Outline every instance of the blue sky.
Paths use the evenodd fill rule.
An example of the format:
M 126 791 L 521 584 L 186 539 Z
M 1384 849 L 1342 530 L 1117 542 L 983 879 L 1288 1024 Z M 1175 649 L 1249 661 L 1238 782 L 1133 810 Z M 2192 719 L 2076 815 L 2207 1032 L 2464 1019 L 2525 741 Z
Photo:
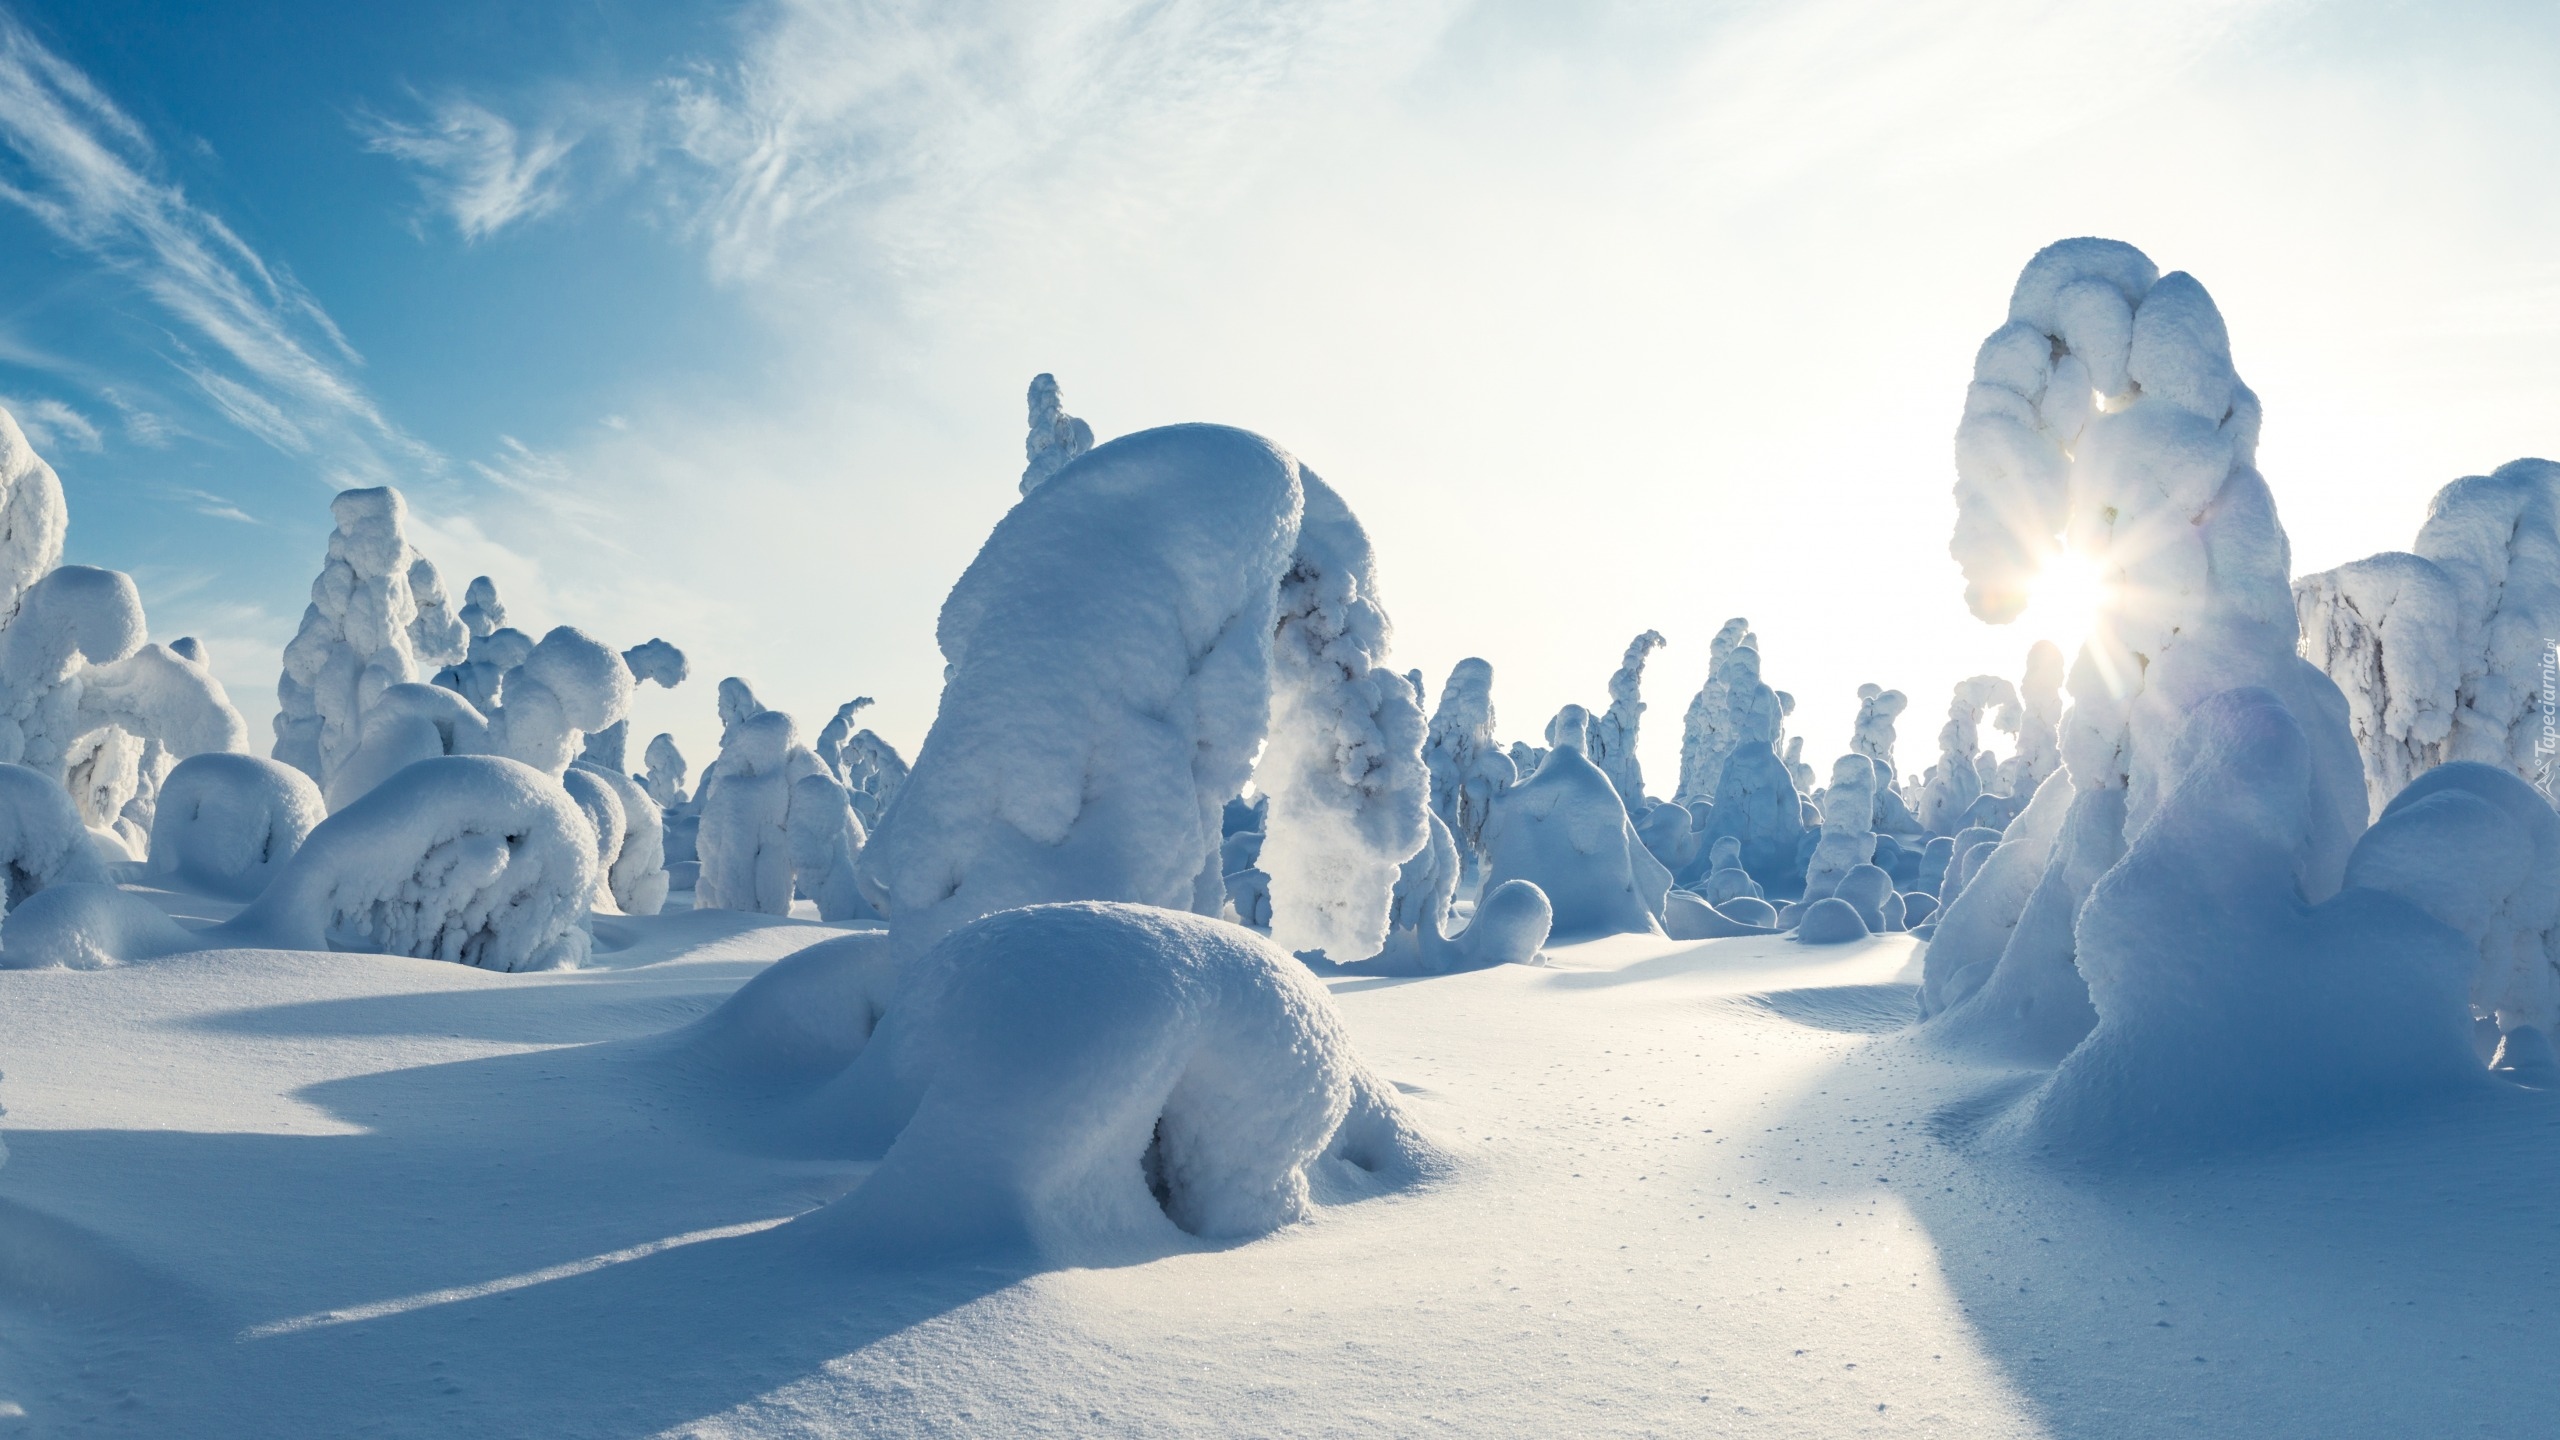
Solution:
M 10 10 L 0 82 L 0 392 L 66 480 L 74 559 L 133 571 L 161 636 L 200 633 L 258 729 L 341 484 L 399 483 L 451 584 L 490 572 L 526 629 L 576 622 L 622 645 L 661 633 L 695 653 L 699 680 L 638 716 L 705 748 L 716 677 L 738 672 L 811 728 L 853 693 L 877 695 L 882 731 L 910 746 L 932 716 L 932 613 L 1014 491 L 1024 382 L 1046 368 L 1101 435 L 1193 418 L 1263 429 L 1333 480 L 1376 532 L 1402 659 L 1437 679 L 1463 654 L 1492 659 L 1506 733 L 1529 734 L 1563 701 L 1593 702 L 1628 635 L 1659 627 L 1648 764 L 1666 768 L 1716 624 L 1748 613 L 1818 759 L 1840 748 L 1862 679 L 1910 690 L 1904 761 L 1923 763 L 1949 682 L 1986 667 L 2014 673 L 2030 636 L 1971 622 L 1946 553 L 1950 437 L 1971 356 L 2027 255 L 2062 234 L 2111 233 L 2204 280 L 2230 317 L 2239 367 L 2267 403 L 2265 464 L 2304 569 L 2408 543 L 2434 487 L 2522 454 L 2560 452 L 2560 13 L 2547 6 L 2251 3 L 1546 4 L 862 3 L 355 6 L 82 2 Z

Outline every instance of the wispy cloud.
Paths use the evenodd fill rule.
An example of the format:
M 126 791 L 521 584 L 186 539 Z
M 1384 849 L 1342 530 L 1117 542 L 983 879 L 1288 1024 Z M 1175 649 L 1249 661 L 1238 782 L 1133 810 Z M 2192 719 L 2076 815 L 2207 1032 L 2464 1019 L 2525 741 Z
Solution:
M 217 215 L 193 203 L 167 172 L 147 133 L 81 72 L 50 51 L 16 17 L 0 11 L 0 200 L 27 211 L 61 241 L 127 278 L 175 321 L 191 353 L 178 363 L 236 425 L 287 453 L 323 457 L 343 473 L 386 478 L 389 458 L 433 464 L 433 453 L 392 425 L 353 375 L 361 360 L 317 301 L 284 269 L 265 260 Z
M 552 126 L 528 130 L 476 102 L 447 96 L 429 104 L 425 118 L 410 122 L 367 113 L 357 120 L 367 149 L 409 163 L 427 200 L 446 217 L 466 242 L 475 242 L 555 210 L 563 201 L 567 161 L 583 138 L 579 133 Z
M 50 398 L 24 400 L 0 396 L 0 407 L 5 407 L 17 421 L 30 442 L 41 452 L 65 446 L 95 453 L 103 448 L 103 435 L 93 422 L 64 402 Z
M 268 523 L 244 511 L 226 497 L 204 490 L 185 487 L 164 487 L 164 492 L 195 513 L 209 517 L 262 526 Z

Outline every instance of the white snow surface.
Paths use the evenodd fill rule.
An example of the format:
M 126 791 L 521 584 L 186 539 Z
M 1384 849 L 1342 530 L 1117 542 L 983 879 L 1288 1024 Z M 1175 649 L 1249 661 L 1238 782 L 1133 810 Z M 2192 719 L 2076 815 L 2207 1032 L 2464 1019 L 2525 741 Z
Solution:
M 1549 949 L 1545 961 L 1406 981 L 1327 979 L 1346 1041 L 1447 1159 L 1438 1175 L 1370 1198 L 1318 1191 L 1308 1220 L 1242 1245 L 1158 1231 L 1156 1248 L 1095 1268 L 959 1260 L 888 1267 L 794 1219 L 856 1190 L 876 1166 L 766 1139 L 776 1080 L 706 1063 L 702 1032 L 679 1031 L 775 962 L 844 932 L 770 917 L 707 912 L 600 921 L 593 969 L 523 976 L 395 957 L 223 949 L 108 972 L 0 972 L 0 1055 L 7 1056 L 0 1390 L 25 1434 L 796 1437 L 820 1435 L 1492 1435 L 2400 1436 L 2442 1433 L 2447 1415 L 2532 1416 L 2546 1400 L 2547 1336 L 2511 1313 L 2520 1239 L 2560 1221 L 2553 1096 L 2506 1085 L 2272 1151 L 2150 1171 L 2059 1172 L 1976 1138 L 2020 1075 L 1882 1034 L 1911 1013 L 1907 936 L 1809 949 L 1775 937 L 1686 942 L 1635 936 Z M 787 1068 L 843 1064 L 800 1024 L 805 1005 L 728 1042 Z M 823 1012 L 867 1029 L 878 986 L 851 964 Z

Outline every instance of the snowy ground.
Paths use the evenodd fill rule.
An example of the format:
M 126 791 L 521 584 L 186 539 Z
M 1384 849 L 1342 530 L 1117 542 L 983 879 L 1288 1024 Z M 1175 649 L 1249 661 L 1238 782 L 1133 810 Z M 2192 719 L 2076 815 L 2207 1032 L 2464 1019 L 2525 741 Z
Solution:
M 704 911 L 606 927 L 598 969 L 528 977 L 384 957 L 232 950 L 103 972 L 0 972 L 0 1056 L 10 1152 L 0 1199 L 0 1434 L 548 1436 L 954 1434 L 2304 1436 L 2540 1433 L 2552 1424 L 2551 1278 L 2560 1257 L 2560 1104 L 2521 1091 L 2267 1156 L 2132 1178 L 2067 1177 L 1972 1148 L 1969 1126 L 2023 1077 L 1954 1063 L 1891 1034 L 1911 1009 L 1911 941 L 1900 935 L 1822 951 L 1780 940 L 1604 941 L 1554 952 L 1551 967 L 1331 983 L 1360 1046 L 1460 1163 L 1436 1186 L 1333 1208 L 1268 1240 L 1100 1271 L 876 1273 L 841 1263 L 784 1221 L 858 1184 L 865 1166 L 765 1154 L 743 1139 L 760 1099 L 699 1068 L 666 1036 L 771 960 L 832 930 Z

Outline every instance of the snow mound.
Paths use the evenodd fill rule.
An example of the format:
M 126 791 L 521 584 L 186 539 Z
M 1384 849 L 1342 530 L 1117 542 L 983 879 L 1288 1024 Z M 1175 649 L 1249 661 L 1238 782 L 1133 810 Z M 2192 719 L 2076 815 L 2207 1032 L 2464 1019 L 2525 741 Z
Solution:
M 12 911 L 51 885 L 102 881 L 106 876 L 79 812 L 61 785 L 36 771 L 17 764 L 0 764 L 0 884 L 5 886 L 4 904 Z
M 1290 954 L 1238 927 L 1186 914 L 1133 905 L 1078 903 L 1000 911 L 953 932 L 919 960 L 851 1072 L 861 1097 L 898 1128 L 879 1166 L 861 1186 L 814 1218 L 821 1228 L 875 1253 L 902 1258 L 1028 1253 L 1050 1263 L 1092 1262 L 1161 1252 L 1182 1243 L 1179 1231 L 1208 1240 L 1252 1239 L 1304 1218 L 1325 1169 L 1412 1176 L 1430 1154 L 1386 1087 L 1359 1065 L 1329 995 Z
M 779 1085 L 809 1086 L 842 1072 L 866 1046 L 889 1008 L 898 976 L 885 933 L 874 931 L 824 940 L 786 956 L 762 970 L 685 1033 L 684 1043 L 727 1072 Z
M 181 886 L 232 899 L 248 901 L 264 890 L 328 814 L 319 789 L 304 773 L 276 760 L 242 754 L 208 753 L 184 759 L 171 771 L 160 792 L 152 822 L 146 872 L 157 884 Z
M 1817 900 L 1805 908 L 1796 925 L 1796 939 L 1805 944 L 1840 944 L 1869 938 L 1871 931 L 1856 906 L 1834 895 Z
M 1492 886 L 1477 903 L 1467 928 L 1459 937 L 1459 945 L 1472 965 L 1527 964 L 1535 960 L 1552 934 L 1554 913 L 1548 897 L 1536 884 L 1514 878 Z
M 2059 1151 L 2090 1156 L 2205 1149 L 2264 1140 L 2484 1082 L 2467 1001 L 2481 933 L 2531 865 L 2531 839 L 2491 801 L 2448 787 L 2382 819 L 2354 847 L 2343 889 L 2316 904 L 2306 900 L 2301 868 L 2320 824 L 2312 748 L 2278 697 L 2253 687 L 2216 695 L 2195 709 L 2179 757 L 2180 778 L 2118 864 L 2095 883 L 2080 917 L 2078 964 L 2098 1016 L 2096 1028 L 2063 1062 L 2026 1117 L 2030 1134 Z
M 1515 879 L 1530 882 L 1545 894 L 1552 908 L 1553 939 L 1571 941 L 1624 933 L 1658 933 L 1670 875 L 1639 838 L 1612 783 L 1572 742 L 1552 749 L 1536 773 L 1501 797 L 1486 828 L 1488 891 Z

